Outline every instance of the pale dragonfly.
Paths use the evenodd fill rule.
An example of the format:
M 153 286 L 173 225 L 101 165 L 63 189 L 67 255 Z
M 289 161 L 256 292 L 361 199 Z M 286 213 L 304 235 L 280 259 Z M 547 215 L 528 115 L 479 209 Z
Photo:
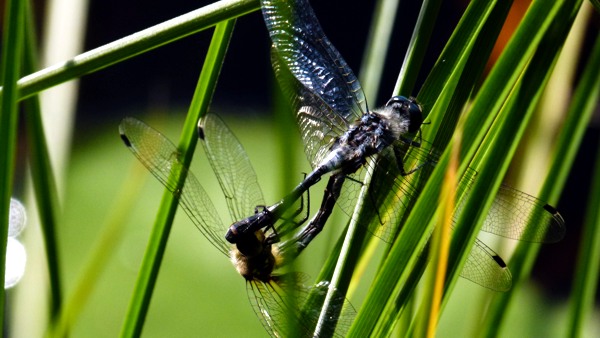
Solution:
M 137 119 L 129 117 L 120 122 L 119 131 L 125 144 L 145 167 L 173 194 L 179 199 L 179 204 L 201 233 L 221 252 L 230 258 L 238 272 L 245 278 L 250 301 L 256 314 L 269 334 L 278 337 L 290 336 L 292 332 L 311 337 L 316 332 L 332 334 L 343 337 L 353 318 L 355 311 L 342 295 L 336 296 L 327 311 L 342 315 L 329 317 L 329 321 L 322 322 L 316 327 L 321 309 L 315 303 L 327 293 L 329 286 L 326 280 L 309 287 L 304 286 L 307 278 L 303 273 L 278 273 L 279 269 L 296 257 L 287 256 L 280 243 L 280 234 L 287 232 L 287 228 L 295 228 L 307 218 L 296 220 L 302 209 L 302 205 L 287 218 L 260 229 L 240 235 L 236 245 L 228 244 L 224 237 L 226 229 L 210 199 L 193 173 L 181 162 L 180 153 L 172 142 L 159 132 Z M 236 220 L 264 205 L 263 196 L 254 170 L 243 147 L 220 118 L 211 113 L 200 120 L 198 131 L 207 156 L 221 186 L 231 215 Z M 177 185 L 176 174 L 185 175 L 184 185 Z

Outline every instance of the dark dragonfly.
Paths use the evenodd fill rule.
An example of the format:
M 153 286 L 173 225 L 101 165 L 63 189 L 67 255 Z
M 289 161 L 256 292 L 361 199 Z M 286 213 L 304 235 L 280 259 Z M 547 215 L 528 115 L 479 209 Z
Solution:
M 238 234 L 267 226 L 277 219 L 306 191 L 328 173 L 340 178 L 337 184 L 330 182 L 329 189 L 335 194 L 341 187 L 341 178 L 354 173 L 364 165 L 369 157 L 379 153 L 394 143 L 401 141 L 410 143 L 403 135 L 418 132 L 422 122 L 421 108 L 414 100 L 399 96 L 393 97 L 385 106 L 376 111 L 368 111 L 361 87 L 351 70 L 323 33 L 314 13 L 307 2 L 298 3 L 262 1 L 263 15 L 273 41 L 272 62 L 283 90 L 290 96 L 296 112 L 307 154 L 314 168 L 294 190 L 275 205 L 233 224 L 225 236 L 229 242 L 236 243 Z M 326 61 L 310 57 L 326 55 L 335 60 L 336 74 L 332 73 L 327 64 L 309 64 L 315 61 Z M 302 250 L 319 231 L 304 232 L 297 250 Z M 312 124 L 324 122 L 323 114 L 328 114 L 328 131 Z M 318 93 L 311 93 L 311 88 L 321 88 Z M 292 74 L 285 66 L 293 67 Z M 309 83 L 311 87 L 306 87 L 302 81 Z M 315 69 L 304 68 L 305 64 Z M 318 96 L 325 95 L 327 100 Z
M 361 201 L 363 210 L 370 211 L 379 222 L 371 222 L 369 231 L 386 241 L 391 241 L 396 234 L 390 230 L 392 224 L 400 224 L 418 195 L 420 184 L 415 183 L 420 175 L 427 175 L 439 159 L 441 153 L 425 141 L 413 142 L 407 135 L 418 131 L 422 122 L 421 107 L 412 99 L 399 96 L 393 97 L 383 108 L 370 111 L 360 84 L 350 68 L 324 34 L 314 13 L 307 0 L 262 0 L 263 16 L 273 43 L 271 61 L 283 92 L 291 100 L 307 156 L 314 169 L 294 191 L 280 202 L 260 213 L 233 224 L 227 235 L 228 241 L 235 242 L 238 235 L 264 226 L 280 215 L 287 207 L 324 174 L 331 173 L 322 207 L 310 223 L 291 242 L 299 252 L 320 232 L 331 212 L 332 205 L 337 204 L 351 216 L 355 206 L 363 177 L 369 166 L 373 166 L 375 180 L 370 184 L 368 196 Z M 499 190 L 482 230 L 513 239 L 535 242 L 556 242 L 565 235 L 564 221 L 554 208 L 527 194 L 503 185 Z M 477 240 L 460 275 L 488 288 L 501 291 L 509 289 L 511 285 L 511 275 L 502 259 L 481 241 Z M 459 184 L 459 192 L 466 193 L 477 174 L 475 170 L 469 169 Z M 530 220 L 538 226 L 532 231 L 525 226 Z M 367 161 L 367 156 L 378 155 L 373 163 Z M 459 202 L 454 219 L 462 210 Z M 263 225 L 262 219 L 270 220 Z
M 176 146 L 160 133 L 137 119 L 125 118 L 119 126 L 121 137 L 125 144 L 147 169 L 172 193 L 179 198 L 179 204 L 199 230 L 217 249 L 230 258 L 239 273 L 245 278 L 249 297 L 255 312 L 271 336 L 290 336 L 291 329 L 303 336 L 313 336 L 314 332 L 327 332 L 335 330 L 335 335 L 341 337 L 349 326 L 353 317 L 354 310 L 344 297 L 336 294 L 329 311 L 343 312 L 339 318 L 332 317 L 320 327 L 316 328 L 320 312 L 318 305 L 306 306 L 309 302 L 316 305 L 314 298 L 324 297 L 329 287 L 327 282 L 322 282 L 310 287 L 305 287 L 306 277 L 299 273 L 278 273 L 277 270 L 291 260 L 281 246 L 275 232 L 289 227 L 294 228 L 304 221 L 293 219 L 301 212 L 301 208 L 279 223 L 251 232 L 241 234 L 235 246 L 224 241 L 223 234 L 226 229 L 210 199 L 194 175 L 181 161 Z M 208 158 L 224 193 L 230 214 L 235 219 L 239 219 L 265 203 L 253 168 L 242 146 L 220 118 L 210 113 L 200 121 L 198 132 Z M 174 175 L 180 172 L 185 178 L 184 186 L 178 186 Z

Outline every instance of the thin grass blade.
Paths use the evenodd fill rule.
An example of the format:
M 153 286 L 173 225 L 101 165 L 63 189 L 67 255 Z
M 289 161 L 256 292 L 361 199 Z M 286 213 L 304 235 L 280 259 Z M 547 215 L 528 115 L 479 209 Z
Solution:
M 421 66 L 425 56 L 437 17 L 442 1 L 438 0 L 427 0 L 423 2 L 409 45 L 408 50 L 402 65 L 393 93 L 396 95 L 407 95 L 412 94 Z
M 151 50 L 214 26 L 220 22 L 236 18 L 257 10 L 259 6 L 259 0 L 222 0 L 159 24 L 76 56 L 62 63 L 51 66 L 19 79 L 19 100 L 61 83 L 78 78 L 82 76 L 123 61 Z
M 50 304 L 51 318 L 55 318 L 60 310 L 62 301 L 60 258 L 57 247 L 56 229 L 57 221 L 57 212 L 61 210 L 58 200 L 55 178 L 51 164 L 42 121 L 40 101 L 38 96 L 32 96 L 23 102 L 26 113 L 25 119 L 28 143 L 30 168 L 40 221 L 43 233 L 50 284 L 50 293 L 51 297 Z M 37 39 L 35 35 L 35 28 L 30 1 L 26 1 L 26 36 L 24 56 L 24 73 L 30 73 L 37 69 Z
M 361 70 L 359 77 L 368 102 L 374 102 L 379 92 L 379 86 L 385 63 L 385 59 L 388 53 L 393 26 L 396 20 L 399 4 L 400 0 L 379 0 L 376 4 L 368 37 L 365 49 L 365 54 L 360 68 Z
M 16 147 L 17 129 L 17 101 L 18 93 L 17 82 L 21 68 L 24 27 L 25 21 L 24 14 L 24 1 L 8 0 L 5 4 L 0 71 L 0 82 L 5 89 L 0 98 L 0 281 L 5 281 L 6 253 L 8 230 L 10 200 L 13 188 L 13 183 Z M 3 288 L 0 292 L 0 331 L 4 333 L 5 303 L 5 292 Z
M 127 315 L 121 333 L 121 337 L 136 337 L 140 335 L 142 330 L 166 246 L 172 224 L 178 204 L 178 198 L 168 191 L 165 191 L 143 260 Z M 178 147 L 181 151 L 184 166 L 190 165 L 197 140 L 196 128 L 199 118 L 206 113 L 214 91 L 226 51 L 233 31 L 235 21 L 227 21 L 217 25 L 213 37 L 186 119 Z M 179 172 L 174 174 L 179 176 L 177 181 L 182 187 L 185 179 Z

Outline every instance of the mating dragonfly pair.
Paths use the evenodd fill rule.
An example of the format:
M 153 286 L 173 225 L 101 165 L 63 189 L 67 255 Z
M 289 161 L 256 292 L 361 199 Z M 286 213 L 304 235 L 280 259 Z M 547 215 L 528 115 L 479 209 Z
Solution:
M 120 127 L 121 136 L 126 145 L 162 184 L 179 197 L 181 206 L 198 228 L 218 250 L 231 257 L 238 271 L 247 280 L 248 291 L 258 316 L 267 330 L 274 336 L 286 336 L 289 328 L 300 329 L 307 335 L 335 329 L 335 335 L 342 335 L 353 310 L 340 294 L 332 303 L 332 310 L 338 312 L 343 306 L 350 314 L 328 317 L 332 322 L 318 322 L 319 310 L 307 310 L 299 305 L 308 300 L 308 292 L 318 293 L 328 288 L 327 283 L 320 283 L 310 288 L 301 287 L 298 274 L 278 275 L 277 269 L 296 257 L 320 232 L 336 204 L 350 215 L 357 202 L 378 222 L 368 223 L 370 232 L 386 241 L 391 241 L 394 235 L 387 230 L 401 221 L 420 192 L 410 179 L 437 164 L 440 152 L 424 141 L 414 142 L 408 136 L 418 131 L 422 122 L 421 108 L 414 100 L 399 96 L 393 98 L 381 109 L 370 111 L 361 87 L 355 75 L 324 34 L 312 9 L 306 0 L 262 0 L 262 13 L 273 43 L 271 60 L 280 85 L 292 104 L 308 158 L 314 169 L 291 193 L 272 206 L 260 208 L 265 205 L 254 171 L 242 147 L 221 120 L 209 114 L 199 122 L 199 135 L 210 163 L 224 192 L 234 222 L 226 233 L 215 209 L 198 181 L 179 160 L 176 147 L 161 134 L 139 121 L 131 118 L 124 119 Z M 552 207 L 520 191 L 502 185 L 482 230 L 502 236 L 532 242 L 553 242 L 562 239 L 565 230 L 563 218 Z M 502 259 L 483 243 L 476 241 L 461 275 L 487 288 L 502 291 L 511 287 L 511 276 Z M 331 174 L 321 207 L 308 224 L 289 239 L 282 241 L 282 237 L 298 228 L 309 216 L 298 218 L 303 211 L 294 207 L 311 186 L 327 174 Z M 356 192 L 369 165 L 383 179 L 369 187 L 368 197 L 361 201 L 357 201 Z M 470 168 L 459 184 L 459 189 L 466 193 L 477 173 Z M 182 189 L 173 179 L 175 171 L 187 176 Z M 291 286 L 296 299 L 291 300 L 283 296 Z M 528 222 L 538 225 L 534 232 L 525 228 Z M 376 161 L 367 161 L 373 154 L 378 156 Z M 291 318 L 290 326 L 283 324 Z

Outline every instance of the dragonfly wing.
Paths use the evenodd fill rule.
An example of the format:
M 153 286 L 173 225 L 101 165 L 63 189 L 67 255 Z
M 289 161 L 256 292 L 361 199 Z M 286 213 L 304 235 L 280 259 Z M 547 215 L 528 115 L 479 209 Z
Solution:
M 512 285 L 512 275 L 504 262 L 499 255 L 478 239 L 477 238 L 469 254 L 462 270 L 460 276 L 476 283 L 491 290 L 503 292 L 508 291 Z
M 439 159 L 440 153 L 429 144 L 425 143 L 418 147 L 411 146 L 396 150 L 386 149 L 375 163 L 376 167 L 367 195 L 362 199 L 362 209 L 371 221 L 368 230 L 378 237 L 387 242 L 393 241 L 400 226 L 404 223 L 422 188 L 432 170 Z M 503 291 L 510 289 L 512 281 L 510 272 L 501 257 L 477 238 L 465 264 L 461 276 L 492 290 Z M 352 215 L 352 208 L 358 199 L 358 192 L 362 185 L 355 183 L 364 176 L 365 166 L 352 180 L 347 180 L 338 204 L 347 214 Z M 468 188 L 477 174 L 474 170 L 468 169 L 463 178 L 462 184 L 459 188 L 459 193 Z M 407 175 L 402 175 L 398 165 L 402 165 L 405 173 L 415 171 Z M 402 161 L 397 161 L 399 156 Z
M 180 160 L 180 153 L 172 142 L 160 133 L 137 119 L 129 117 L 123 120 L 119 127 L 121 137 L 126 145 L 144 166 L 174 195 L 179 198 L 179 204 L 200 231 L 215 247 L 226 255 L 229 255 L 229 246 L 223 238 L 224 228 L 219 216 L 210 199 L 194 175 Z M 181 174 L 185 179 L 184 185 L 179 185 L 175 178 L 176 174 Z
M 321 98 L 334 111 L 347 121 L 355 120 L 368 111 L 363 91 L 357 78 L 339 53 L 324 34 L 313 10 L 307 0 L 261 0 L 263 17 L 275 49 L 282 63 L 300 83 Z
M 271 52 L 272 64 L 281 89 L 290 102 L 293 110 L 294 110 L 307 157 L 313 167 L 316 167 L 329 152 L 337 137 L 341 136 L 350 126 L 349 122 L 342 116 L 335 113 L 333 108 L 290 73 L 289 69 L 283 64 L 280 56 L 276 50 L 272 48 Z
M 357 78 L 338 52 L 324 34 L 314 13 L 307 0 L 291 0 L 279 1 L 263 0 L 262 4 L 263 16 L 273 43 L 271 58 L 274 70 L 283 92 L 291 102 L 295 112 L 308 159 L 314 167 L 328 154 L 335 139 L 349 129 L 350 125 L 368 111 L 363 91 Z
M 223 121 L 216 114 L 208 114 L 199 121 L 199 135 L 212 168 L 222 189 L 231 215 L 233 220 L 240 220 L 252 214 L 257 206 L 264 206 L 265 204 L 262 192 L 258 183 L 257 176 L 243 147 L 239 141 Z
M 296 273 L 290 273 L 282 276 L 273 276 L 273 280 L 266 283 L 259 281 L 251 281 L 247 283 L 248 296 L 257 316 L 261 319 L 262 324 L 272 337 L 288 337 L 295 336 L 302 337 L 325 336 L 344 337 L 355 316 L 355 310 L 343 296 L 336 292 L 329 306 L 331 316 L 327 317 L 317 332 L 316 328 L 320 313 L 321 307 L 317 305 L 319 299 L 323 299 L 327 291 L 327 283 L 320 283 L 311 287 L 306 287 L 299 281 L 304 275 Z
M 563 238 L 565 234 L 565 222 L 561 215 L 551 206 L 532 196 L 503 184 L 499 189 L 493 203 L 481 230 L 508 238 L 530 242 L 545 243 L 552 243 L 557 242 Z
M 547 243 L 557 242 L 563 238 L 565 233 L 565 223 L 563 218 L 554 208 L 537 198 L 503 184 L 499 189 L 481 229 L 483 231 L 489 232 L 503 237 L 530 242 Z M 407 157 L 402 161 L 406 164 L 416 163 L 417 167 L 421 163 L 430 163 L 433 167 L 439 160 L 441 153 L 429 143 L 422 141 L 420 147 L 408 147 L 409 151 L 405 153 Z M 465 192 L 465 196 L 469 195 L 469 191 L 478 175 L 477 171 L 468 167 L 458 186 L 458 193 Z M 463 197 L 462 202 L 458 204 L 455 214 L 455 221 L 460 214 L 465 200 Z M 409 165 L 405 170 L 416 167 Z

